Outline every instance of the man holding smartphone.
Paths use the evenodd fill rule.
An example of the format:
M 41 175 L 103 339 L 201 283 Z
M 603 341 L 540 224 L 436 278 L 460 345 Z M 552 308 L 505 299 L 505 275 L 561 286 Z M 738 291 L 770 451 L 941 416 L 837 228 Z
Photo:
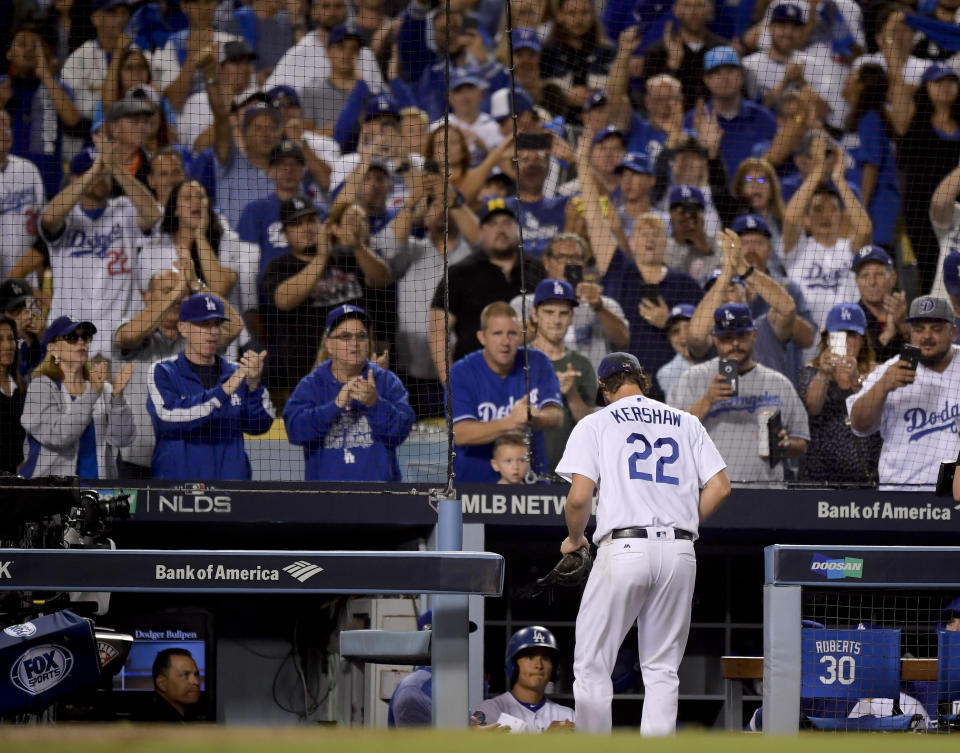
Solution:
M 776 463 L 771 467 L 767 459 L 774 448 L 767 445 L 767 456 L 761 456 L 760 447 L 768 429 L 760 416 L 771 417 L 779 413 L 783 428 L 773 438 L 779 443 L 781 457 L 796 457 L 805 454 L 809 437 L 807 413 L 789 380 L 779 372 L 756 363 L 754 357 L 757 329 L 748 307 L 741 303 L 727 303 L 716 309 L 712 333 L 718 357 L 692 367 L 682 375 L 669 396 L 668 404 L 686 410 L 700 419 L 728 465 L 727 471 L 733 483 L 782 482 L 784 477 L 782 463 Z
M 879 478 L 881 489 L 931 491 L 935 488 L 940 462 L 957 457 L 956 421 L 960 414 L 960 360 L 955 357 L 959 346 L 952 345 L 956 332 L 953 308 L 948 300 L 932 296 L 921 296 L 911 303 L 907 319 L 910 329 L 910 342 L 897 357 L 892 358 L 868 375 L 860 392 L 846 399 L 853 433 L 864 437 L 878 430 L 884 440 L 879 462 Z

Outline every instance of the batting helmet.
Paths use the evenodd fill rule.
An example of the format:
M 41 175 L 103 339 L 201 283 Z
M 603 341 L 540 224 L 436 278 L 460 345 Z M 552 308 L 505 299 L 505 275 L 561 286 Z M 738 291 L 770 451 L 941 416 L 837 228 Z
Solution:
M 506 651 L 505 670 L 508 691 L 516 681 L 517 669 L 516 660 L 519 654 L 528 649 L 537 648 L 546 649 L 550 652 L 553 663 L 553 671 L 550 679 L 555 679 L 560 654 L 555 637 L 551 631 L 544 627 L 535 625 L 523 628 L 514 633 L 508 643 Z

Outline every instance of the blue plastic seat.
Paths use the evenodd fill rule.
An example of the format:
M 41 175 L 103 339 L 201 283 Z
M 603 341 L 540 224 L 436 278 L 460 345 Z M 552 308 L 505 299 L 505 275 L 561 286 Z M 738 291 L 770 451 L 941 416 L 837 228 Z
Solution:
M 940 711 L 939 715 L 941 723 L 956 723 L 958 719 L 958 706 L 960 706 L 960 632 L 941 630 L 938 635 L 937 690 L 938 703 Z

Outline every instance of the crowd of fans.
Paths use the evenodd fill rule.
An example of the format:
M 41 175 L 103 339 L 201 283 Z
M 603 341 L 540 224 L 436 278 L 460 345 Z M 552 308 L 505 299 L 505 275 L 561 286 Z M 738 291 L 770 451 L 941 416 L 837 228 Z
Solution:
M 443 416 L 448 388 L 459 481 L 546 479 L 575 423 L 597 407 L 595 367 L 610 350 L 632 351 L 652 377 L 651 396 L 699 415 L 723 453 L 735 482 L 876 483 L 914 488 L 932 485 L 939 461 L 956 457 L 960 362 L 954 356 L 960 307 L 960 0 L 925 0 L 913 8 L 882 0 L 675 0 L 672 4 L 616 0 L 514 0 L 509 16 L 497 0 L 440 3 L 418 0 L 18 0 L 0 9 L 0 43 L 8 65 L 0 87 L 0 470 L 8 473 L 150 478 L 250 478 L 243 434 L 265 434 L 282 415 L 288 440 L 303 448 L 307 480 L 402 480 L 396 453 L 416 421 Z

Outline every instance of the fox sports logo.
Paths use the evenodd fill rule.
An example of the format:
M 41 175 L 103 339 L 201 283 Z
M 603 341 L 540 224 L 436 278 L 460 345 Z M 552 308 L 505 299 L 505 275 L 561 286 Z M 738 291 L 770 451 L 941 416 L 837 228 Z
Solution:
M 64 647 L 53 644 L 47 644 L 32 647 L 24 652 L 12 666 L 10 676 L 12 683 L 22 691 L 35 696 L 50 690 L 67 678 L 72 670 L 74 661 L 72 653 Z

